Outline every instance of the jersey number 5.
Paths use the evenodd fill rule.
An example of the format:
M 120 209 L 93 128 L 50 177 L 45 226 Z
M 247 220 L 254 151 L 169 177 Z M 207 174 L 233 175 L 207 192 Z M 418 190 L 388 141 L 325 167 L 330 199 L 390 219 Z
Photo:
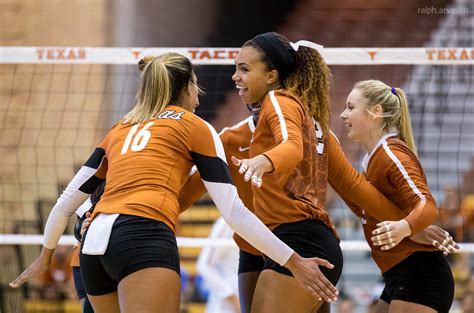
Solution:
M 151 136 L 151 132 L 147 129 L 155 123 L 153 122 L 149 122 L 135 135 L 140 125 L 138 124 L 134 125 L 130 130 L 126 138 L 121 151 L 122 155 L 127 153 L 129 146 L 132 141 L 131 147 L 131 151 L 139 151 L 145 148 Z M 133 138 L 133 143 L 132 140 Z

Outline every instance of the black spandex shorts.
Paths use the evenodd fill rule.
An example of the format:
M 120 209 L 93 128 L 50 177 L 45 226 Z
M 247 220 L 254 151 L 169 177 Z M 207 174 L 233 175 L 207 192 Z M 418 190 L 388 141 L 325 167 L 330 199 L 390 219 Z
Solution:
M 325 267 L 320 266 L 321 271 L 330 282 L 335 286 L 338 281 L 342 272 L 343 262 L 343 255 L 338 241 L 333 233 L 322 221 L 316 220 L 303 220 L 298 222 L 283 224 L 274 229 L 273 232 L 278 238 L 284 242 L 302 257 L 316 257 L 327 260 L 335 266 L 332 270 Z M 286 268 L 281 266 L 277 263 L 269 258 L 265 258 L 264 269 L 271 269 L 288 276 L 292 276 L 291 272 Z
M 180 265 L 177 245 L 175 236 L 172 230 L 163 222 L 141 217 L 128 215 L 120 215 L 114 223 L 107 249 L 104 255 L 98 256 L 82 254 L 82 246 L 80 256 L 81 272 L 85 288 L 88 294 L 93 295 L 103 295 L 116 291 L 119 282 L 125 277 L 137 271 L 147 268 L 156 267 L 172 269 L 180 275 Z M 84 237 L 86 238 L 87 232 Z
M 264 259 L 262 255 L 255 255 L 242 250 L 240 250 L 239 253 L 239 263 L 238 274 L 250 272 L 262 271 L 264 266 Z
M 450 266 L 441 252 L 425 252 L 419 251 L 414 253 L 393 267 L 383 274 L 386 284 L 384 289 L 380 298 L 388 304 L 393 300 L 398 300 L 415 303 L 427 306 L 442 313 L 449 312 L 454 296 L 454 281 Z

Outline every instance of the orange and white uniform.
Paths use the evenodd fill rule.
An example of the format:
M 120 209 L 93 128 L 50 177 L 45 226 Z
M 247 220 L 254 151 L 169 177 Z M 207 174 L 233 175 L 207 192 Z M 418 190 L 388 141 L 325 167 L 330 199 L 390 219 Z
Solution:
M 88 230 L 88 234 L 83 244 L 82 252 L 88 255 L 89 247 L 97 254 L 104 253 L 94 248 L 97 243 L 106 241 L 100 237 L 100 232 L 110 235 L 113 220 L 108 230 L 98 222 L 94 224 L 102 216 L 110 222 L 109 216 L 117 216 L 123 214 L 138 216 L 162 221 L 174 231 L 180 210 L 178 196 L 193 166 L 197 167 L 205 186 L 227 223 L 253 245 L 280 264 L 285 264 L 294 251 L 274 236 L 251 212 L 247 210 L 237 195 L 236 189 L 232 182 L 221 141 L 213 127 L 194 114 L 176 106 L 168 106 L 165 110 L 152 119 L 141 124 L 130 124 L 122 121 L 113 126 L 99 146 L 69 184 L 53 209 L 45 229 L 45 247 L 54 248 L 72 213 L 96 188 L 107 177 L 105 191 L 93 214 L 94 219 Z
M 381 139 L 371 153 L 366 155 L 363 161 L 364 172 L 367 180 L 396 205 L 400 208 L 414 233 L 419 232 L 434 222 L 438 216 L 436 204 L 429 190 L 424 172 L 418 159 L 403 141 L 397 138 L 395 134 L 388 134 Z M 435 247 L 416 243 L 407 238 L 403 240 L 396 246 L 389 250 L 382 251 L 379 247 L 374 247 L 371 239 L 372 231 L 376 228 L 376 224 L 385 220 L 394 220 L 389 214 L 394 213 L 387 210 L 381 210 L 382 217 L 375 217 L 355 205 L 351 205 L 353 209 L 362 212 L 364 233 L 371 248 L 373 258 L 383 273 L 397 264 L 416 251 L 435 251 Z
M 323 149 L 328 143 L 327 134 L 323 134 L 322 130 L 316 126 L 316 132 L 313 120 L 298 99 L 281 91 L 271 91 L 264 99 L 262 104 L 258 122 L 250 148 L 250 158 L 263 153 L 272 163 L 275 171 L 262 175 L 263 183 L 261 188 L 253 187 L 254 205 L 255 214 L 272 230 L 281 224 L 290 223 L 307 219 L 318 219 L 325 223 L 333 232 L 337 236 L 335 229 L 325 208 L 328 174 L 328 156 Z

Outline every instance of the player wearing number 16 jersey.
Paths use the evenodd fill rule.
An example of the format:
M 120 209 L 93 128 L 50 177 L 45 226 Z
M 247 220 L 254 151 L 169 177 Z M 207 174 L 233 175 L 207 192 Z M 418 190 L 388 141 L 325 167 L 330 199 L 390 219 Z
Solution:
M 188 59 L 176 53 L 168 53 L 158 57 L 147 57 L 139 62 L 142 73 L 135 106 L 125 117 L 112 128 L 88 160 L 68 185 L 54 207 L 46 223 L 44 244 L 40 257 L 10 285 L 15 288 L 43 272 L 49 265 L 52 253 L 71 216 L 77 208 L 97 187 L 106 178 L 107 182 L 103 196 L 94 211 L 93 220 L 82 240 L 80 260 L 85 287 L 95 312 L 178 312 L 180 299 L 179 258 L 174 229 L 179 212 L 178 195 L 193 165 L 197 167 L 205 185 L 227 223 L 246 240 L 282 265 L 288 266 L 301 283 L 311 289 L 317 288 L 313 282 L 317 265 L 322 261 L 302 258 L 270 232 L 261 221 L 246 208 L 238 197 L 230 176 L 220 140 L 212 126 L 192 113 L 198 104 L 198 88 L 192 65 Z

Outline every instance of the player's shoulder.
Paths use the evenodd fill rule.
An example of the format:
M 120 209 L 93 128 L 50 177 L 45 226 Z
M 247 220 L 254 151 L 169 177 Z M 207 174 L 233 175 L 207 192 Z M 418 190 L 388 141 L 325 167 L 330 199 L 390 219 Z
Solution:
M 294 95 L 287 91 L 282 89 L 278 90 L 274 90 L 269 92 L 264 98 L 262 106 L 262 110 L 265 108 L 272 107 L 277 110 L 281 110 L 283 108 L 298 108 L 302 109 L 303 108 L 302 104 L 298 98 Z
M 263 101 L 261 110 L 260 117 L 265 116 L 273 116 L 273 117 L 277 116 L 280 122 L 287 118 L 295 118 L 303 120 L 307 117 L 309 117 L 304 106 L 297 97 L 285 90 L 274 90 L 269 92 Z M 266 117 L 262 119 L 267 119 Z
M 413 162 L 418 163 L 417 156 L 413 153 L 405 142 L 396 136 L 391 136 L 393 137 L 386 138 L 378 148 L 370 159 L 376 159 L 378 164 L 380 164 L 387 168 L 391 168 L 393 166 L 398 167 L 404 164 L 413 163 Z
M 294 103 L 298 103 L 296 104 L 301 105 L 301 102 L 298 97 L 288 91 L 283 89 L 278 89 L 280 90 L 275 90 L 270 92 L 269 95 L 274 96 L 277 100 L 285 102 Z
M 229 127 L 227 127 L 223 128 L 219 134 L 220 138 L 223 139 L 234 136 L 238 136 L 244 133 L 249 132 L 253 133 L 256 127 L 253 119 L 251 115 L 241 121 Z
M 386 142 L 386 146 L 390 152 L 396 155 L 396 156 L 405 158 L 406 157 L 412 159 L 416 159 L 416 155 L 413 152 L 404 141 L 397 137 L 394 136 L 392 137 L 387 138 Z
M 331 130 L 329 130 L 329 141 L 330 143 L 333 142 L 339 146 L 341 146 L 340 140 L 339 139 L 335 133 Z

